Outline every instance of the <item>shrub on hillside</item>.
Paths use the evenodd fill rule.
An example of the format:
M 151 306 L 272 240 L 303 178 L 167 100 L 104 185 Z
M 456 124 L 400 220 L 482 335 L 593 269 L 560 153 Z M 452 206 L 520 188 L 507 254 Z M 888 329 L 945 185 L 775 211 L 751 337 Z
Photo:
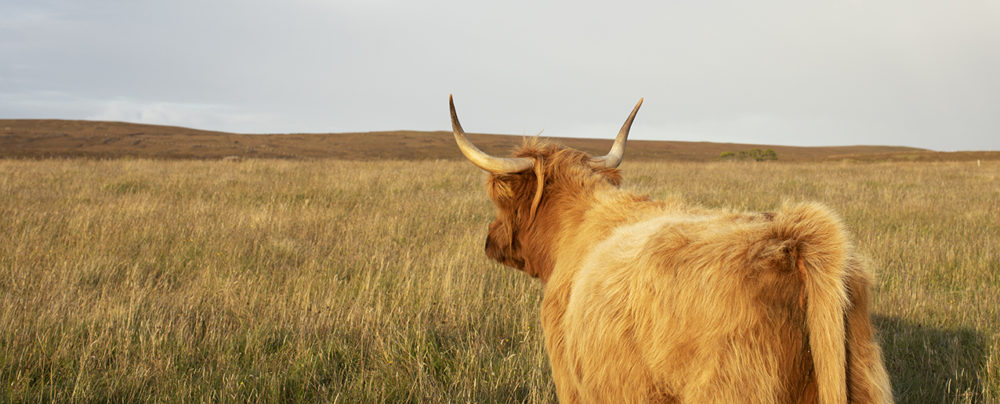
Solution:
M 763 150 L 756 148 L 749 150 L 745 150 L 734 152 L 729 151 L 721 153 L 720 158 L 724 160 L 728 159 L 749 160 L 759 161 L 778 160 L 777 154 L 774 150 L 769 148 L 765 150 Z

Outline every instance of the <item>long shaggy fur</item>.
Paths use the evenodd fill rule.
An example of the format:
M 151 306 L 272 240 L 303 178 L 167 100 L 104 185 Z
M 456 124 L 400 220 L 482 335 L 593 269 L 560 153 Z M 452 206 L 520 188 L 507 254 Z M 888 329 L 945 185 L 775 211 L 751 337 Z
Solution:
M 498 209 L 498 218 L 491 226 L 485 249 L 489 257 L 546 282 L 541 314 L 548 354 L 560 401 L 567 402 L 811 403 L 892 402 L 891 391 L 879 348 L 874 339 L 868 311 L 871 274 L 852 247 L 838 217 L 818 204 L 789 204 L 772 213 L 747 213 L 691 207 L 677 200 L 657 201 L 619 189 L 620 175 L 616 169 L 591 169 L 586 153 L 534 141 L 525 145 L 516 155 L 536 159 L 536 170 L 515 174 L 489 176 L 488 192 Z

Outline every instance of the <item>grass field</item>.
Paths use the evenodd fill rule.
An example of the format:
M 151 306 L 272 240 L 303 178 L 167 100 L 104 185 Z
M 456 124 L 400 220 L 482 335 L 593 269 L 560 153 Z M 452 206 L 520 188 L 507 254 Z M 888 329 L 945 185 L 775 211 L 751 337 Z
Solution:
M 482 252 L 483 238 L 494 213 L 484 191 L 482 172 L 459 161 L 379 162 L 252 160 L 242 161 L 78 160 L 0 160 L 0 401 L 75 401 L 546 402 L 554 400 L 537 315 L 542 286 L 532 279 L 487 261 Z M 703 206 L 771 210 L 786 200 L 819 200 L 842 214 L 861 249 L 871 257 L 879 274 L 873 309 L 898 402 L 999 402 L 1000 393 L 1000 162 L 845 164 L 659 163 L 626 161 L 622 167 L 626 186 L 654 197 L 678 195 Z

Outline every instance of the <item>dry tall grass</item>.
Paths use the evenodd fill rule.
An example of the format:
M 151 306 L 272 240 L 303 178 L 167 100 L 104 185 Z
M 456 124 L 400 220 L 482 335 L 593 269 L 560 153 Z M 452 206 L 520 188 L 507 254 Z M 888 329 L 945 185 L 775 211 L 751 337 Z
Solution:
M 300 162 L 257 160 L 231 162 L 120 160 L 0 161 L 0 401 L 327 401 L 340 402 L 455 401 L 554 401 L 537 316 L 541 284 L 486 261 L 481 246 L 493 210 L 483 191 L 483 174 L 465 162 Z M 658 198 L 673 193 L 707 206 L 770 210 L 785 200 L 821 200 L 842 214 L 880 274 L 873 307 L 899 402 L 997 402 L 1000 390 L 1000 164 L 871 164 L 627 163 L 623 166 L 626 185 Z

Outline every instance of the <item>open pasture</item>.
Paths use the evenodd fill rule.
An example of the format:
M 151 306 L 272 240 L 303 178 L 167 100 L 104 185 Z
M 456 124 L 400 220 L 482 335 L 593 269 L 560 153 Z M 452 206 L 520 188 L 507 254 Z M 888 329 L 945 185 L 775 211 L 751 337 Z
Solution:
M 537 315 L 542 286 L 537 281 L 486 260 L 481 247 L 494 211 L 483 190 L 484 173 L 465 161 L 188 161 L 70 159 L 66 160 L 0 160 L 0 401 L 93 401 L 546 402 L 554 400 Z M 821 200 L 843 216 L 859 248 L 871 258 L 878 276 L 874 293 L 874 315 L 898 402 L 1000 402 L 1000 165 L 997 161 L 937 163 L 663 163 L 626 161 L 622 166 L 625 187 L 659 198 L 673 194 L 703 206 L 768 211 L 788 200 Z

